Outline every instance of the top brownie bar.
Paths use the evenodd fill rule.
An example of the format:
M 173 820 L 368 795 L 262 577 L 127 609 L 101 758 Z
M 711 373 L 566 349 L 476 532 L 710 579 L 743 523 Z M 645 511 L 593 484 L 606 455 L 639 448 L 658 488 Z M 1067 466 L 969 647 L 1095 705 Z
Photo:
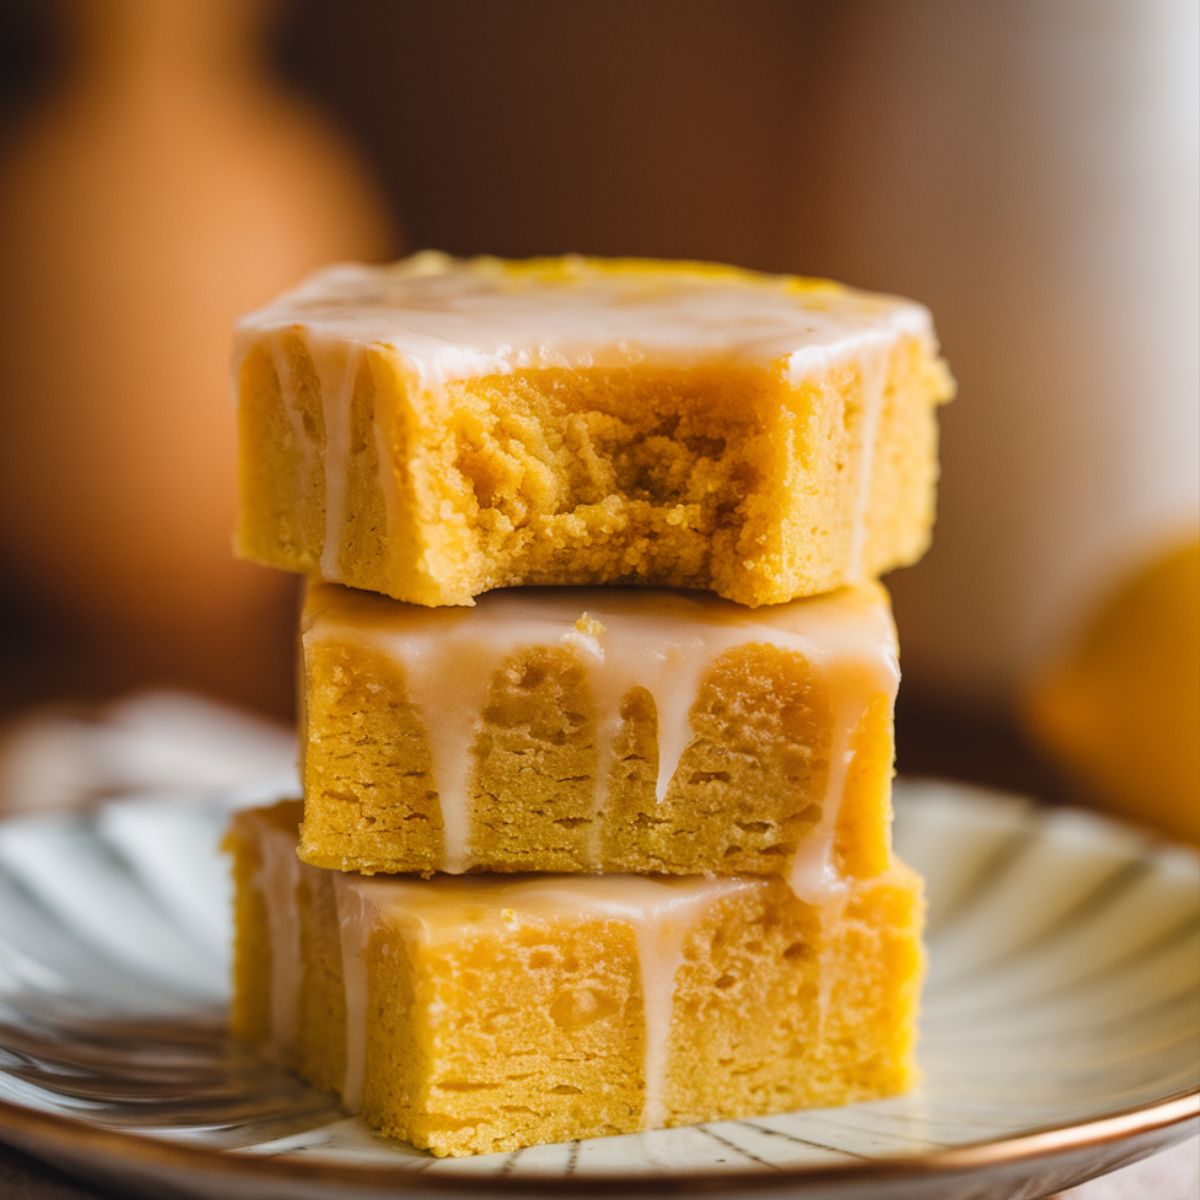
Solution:
M 424 254 L 390 266 L 331 267 L 240 324 L 235 369 L 241 449 L 241 503 L 236 546 L 246 558 L 425 605 L 465 605 L 483 591 L 513 585 L 618 583 L 705 589 L 746 605 L 777 603 L 869 578 L 920 557 L 930 537 L 936 469 L 936 408 L 953 390 L 924 307 L 817 281 L 694 264 L 571 258 L 511 262 Z

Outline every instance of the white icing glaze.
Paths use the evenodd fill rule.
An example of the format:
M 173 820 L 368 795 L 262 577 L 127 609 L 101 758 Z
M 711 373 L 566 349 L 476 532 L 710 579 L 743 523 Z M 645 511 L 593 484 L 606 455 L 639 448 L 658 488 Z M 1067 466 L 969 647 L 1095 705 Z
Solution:
M 825 672 L 833 715 L 833 731 L 829 747 L 828 762 L 821 816 L 817 826 L 799 844 L 788 869 L 788 880 L 794 895 L 812 903 L 820 903 L 832 893 L 843 890 L 846 882 L 839 872 L 835 858 L 836 829 L 850 767 L 854 758 L 853 738 L 872 701 L 879 693 L 880 676 L 876 666 L 867 662 L 843 662 L 838 670 Z M 899 681 L 898 666 L 893 658 L 892 689 L 893 698 Z
M 622 726 L 621 706 L 626 696 L 620 692 L 621 683 L 617 673 L 604 670 L 605 656 L 601 636 L 606 630 L 598 623 L 582 614 L 579 623 L 560 638 L 561 642 L 576 649 L 591 668 L 589 681 L 591 685 L 596 714 L 593 733 L 595 750 L 593 785 L 592 819 L 588 829 L 588 863 L 598 871 L 602 869 L 602 825 L 604 818 L 604 804 L 613 758 L 614 742 Z
M 657 796 L 663 799 L 691 737 L 690 713 L 706 673 L 724 652 L 749 644 L 768 644 L 802 655 L 830 688 L 835 729 L 821 823 L 803 844 L 789 875 L 798 894 L 816 895 L 833 880 L 832 845 L 852 735 L 870 701 L 882 691 L 893 696 L 899 679 L 895 633 L 883 588 L 874 584 L 825 596 L 752 610 L 703 594 L 641 589 L 517 589 L 487 593 L 473 609 L 430 609 L 315 582 L 311 583 L 303 621 L 306 646 L 326 638 L 369 645 L 391 655 L 404 673 L 409 696 L 428 732 L 444 826 L 444 870 L 457 874 L 471 867 L 470 830 L 474 745 L 488 688 L 506 658 L 528 647 L 564 645 L 576 653 L 585 667 L 596 707 L 595 810 L 590 833 L 592 861 L 599 863 L 599 830 L 622 701 L 637 687 L 650 692 L 657 715 Z
M 285 337 L 281 334 L 272 339 L 271 345 L 272 359 L 277 377 L 284 410 L 292 436 L 295 452 L 307 457 L 312 453 L 311 440 L 305 428 L 296 402 L 299 392 L 291 359 L 287 351 Z
M 867 344 L 892 341 L 901 334 L 931 337 L 931 322 L 926 309 L 909 301 L 852 290 L 832 284 L 718 268 L 642 262 L 622 265 L 580 258 L 521 264 L 486 258 L 462 260 L 428 252 L 389 266 L 343 264 L 329 267 L 239 324 L 239 351 L 265 332 L 300 326 L 312 337 L 391 347 L 419 387 L 431 387 L 448 380 L 526 369 L 616 367 L 647 363 L 687 366 L 718 361 L 777 369 L 794 381 Z
M 429 881 L 345 875 L 338 880 L 343 962 L 359 963 L 375 921 L 387 920 L 417 927 L 428 937 L 439 931 L 491 924 L 508 930 L 561 918 L 603 917 L 629 924 L 634 934 L 643 1011 L 644 1044 L 642 1128 L 659 1128 L 667 1115 L 665 1091 L 671 1052 L 671 1029 L 676 976 L 683 961 L 686 938 L 716 902 L 738 893 L 766 886 L 765 881 L 740 878 L 712 879 L 668 879 L 632 876 L 495 876 L 441 877 Z M 346 1087 L 355 1086 L 347 1105 L 353 1111 L 360 1093 L 364 1064 L 366 1000 L 365 982 L 358 967 L 346 973 L 347 1049 Z
M 263 898 L 267 916 L 270 964 L 269 997 L 271 1046 L 276 1055 L 285 1056 L 295 1043 L 299 1024 L 299 1003 L 302 968 L 298 891 L 303 867 L 296 853 L 295 834 L 264 827 L 264 834 L 259 841 L 260 864 L 255 882 Z
M 353 393 L 363 356 L 356 345 L 306 338 L 306 347 L 316 373 L 325 431 L 325 448 L 322 456 L 304 425 L 299 406 L 299 388 L 293 363 L 287 349 L 286 330 L 272 337 L 271 348 L 283 407 L 291 432 L 299 466 L 311 473 L 319 460 L 323 484 L 325 509 L 324 532 L 320 569 L 324 577 L 335 578 L 339 573 L 339 556 L 346 523 L 345 493 L 349 476 Z M 383 494 L 390 496 L 392 489 L 387 488 Z
M 345 1017 L 345 1068 L 341 1092 L 344 1105 L 350 1112 L 357 1112 L 360 1108 L 366 1060 L 366 1016 L 369 1004 L 366 962 L 366 950 L 377 915 L 369 892 L 355 885 L 356 876 L 335 872 L 333 879 L 338 919 Z

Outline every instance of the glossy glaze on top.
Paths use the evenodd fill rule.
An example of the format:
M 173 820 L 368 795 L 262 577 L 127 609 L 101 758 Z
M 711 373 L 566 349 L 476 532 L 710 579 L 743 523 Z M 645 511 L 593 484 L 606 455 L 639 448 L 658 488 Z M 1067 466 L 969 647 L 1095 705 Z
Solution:
M 705 264 L 574 257 L 510 261 L 493 258 L 455 259 L 432 251 L 389 265 L 338 264 L 323 270 L 238 324 L 242 349 L 265 334 L 300 326 L 311 345 L 389 346 L 419 386 L 527 369 L 656 366 L 681 367 L 715 364 L 772 369 L 793 379 L 861 349 L 890 345 L 901 335 L 933 338 L 929 311 L 914 302 L 850 289 L 827 281 L 768 275 Z

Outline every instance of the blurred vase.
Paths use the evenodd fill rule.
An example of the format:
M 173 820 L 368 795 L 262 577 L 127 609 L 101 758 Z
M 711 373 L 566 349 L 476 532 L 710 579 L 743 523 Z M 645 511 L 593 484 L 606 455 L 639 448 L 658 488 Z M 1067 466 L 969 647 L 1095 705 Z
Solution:
M 232 320 L 326 259 L 380 257 L 391 249 L 384 212 L 351 153 L 315 113 L 272 83 L 258 54 L 261 29 L 270 6 L 248 0 L 85 0 L 65 7 L 73 53 L 67 76 L 9 144 L 0 172 L 0 546 L 7 586 L 84 637 L 120 686 L 147 677 L 189 683 L 253 701 L 278 701 L 286 684 L 286 644 L 270 601 L 286 581 L 230 558 L 235 467 L 228 364 Z
M 867 1 L 830 8 L 812 87 L 822 111 L 804 122 L 805 137 L 820 139 L 819 169 L 799 180 L 792 250 L 796 264 L 919 297 L 931 306 L 960 389 L 943 418 L 943 477 L 934 547 L 923 564 L 893 577 L 908 687 L 986 706 L 1008 704 L 1031 669 L 1062 640 L 1126 565 L 1166 537 L 1195 529 L 1200 509 L 1200 425 L 1196 345 L 1198 319 L 1197 5 L 1168 0 L 1016 0 L 1001 4 L 965 4 L 958 0 Z

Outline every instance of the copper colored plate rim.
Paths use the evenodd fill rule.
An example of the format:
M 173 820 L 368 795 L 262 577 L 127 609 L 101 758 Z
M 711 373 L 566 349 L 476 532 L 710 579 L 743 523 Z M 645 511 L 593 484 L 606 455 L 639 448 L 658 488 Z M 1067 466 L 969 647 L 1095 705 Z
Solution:
M 1105 1145 L 1200 1120 L 1200 1088 L 1194 1088 L 1142 1105 L 1081 1122 L 1057 1125 L 924 1153 L 777 1171 L 682 1172 L 661 1176 L 608 1173 L 591 1177 L 479 1176 L 312 1162 L 302 1163 L 170 1142 L 126 1132 L 101 1128 L 79 1119 L 41 1111 L 0 1099 L 0 1141 L 9 1131 L 64 1146 L 74 1154 L 91 1150 L 116 1163 L 137 1159 L 143 1165 L 266 1182 L 302 1181 L 307 1183 L 404 1190 L 406 1184 L 450 1194 L 515 1193 L 554 1195 L 569 1191 L 585 1195 L 615 1192 L 721 1192 L 752 1187 L 760 1191 L 821 1182 L 879 1181 L 885 1177 L 968 1171 L 1033 1160 Z M 1188 1132 L 1180 1128 L 1170 1141 L 1182 1140 Z

